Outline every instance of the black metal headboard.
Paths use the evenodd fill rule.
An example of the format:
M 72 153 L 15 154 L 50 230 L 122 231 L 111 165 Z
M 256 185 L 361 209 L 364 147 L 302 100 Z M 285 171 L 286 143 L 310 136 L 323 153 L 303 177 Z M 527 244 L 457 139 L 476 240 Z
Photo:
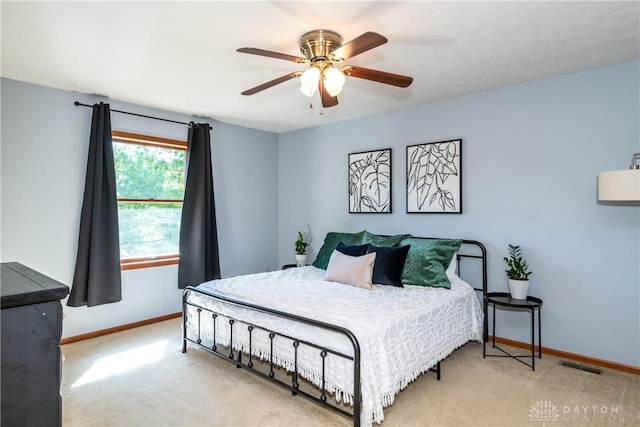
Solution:
M 484 342 L 488 342 L 488 325 L 486 301 L 486 295 L 488 291 L 487 266 L 487 252 L 485 247 L 481 242 L 474 240 L 469 240 L 463 239 L 461 247 L 457 255 L 458 267 L 458 271 L 460 271 L 460 262 L 461 258 L 467 258 L 473 260 L 479 260 L 481 266 L 482 288 L 475 287 L 473 283 L 469 282 L 476 291 L 482 292 L 483 322 L 483 338 Z
M 485 246 L 481 242 L 474 240 L 470 240 L 462 239 L 462 245 L 457 255 L 458 267 L 460 267 L 460 262 L 461 258 L 477 259 L 481 261 L 482 284 L 481 288 L 474 286 L 474 290 L 482 292 L 484 298 L 487 292 L 487 255 Z

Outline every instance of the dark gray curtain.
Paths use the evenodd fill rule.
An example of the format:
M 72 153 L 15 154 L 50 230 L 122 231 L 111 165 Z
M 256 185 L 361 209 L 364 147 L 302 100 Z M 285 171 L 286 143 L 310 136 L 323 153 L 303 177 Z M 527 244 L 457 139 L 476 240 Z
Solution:
M 67 306 L 92 306 L 121 301 L 121 277 L 117 202 L 115 173 L 112 142 L 109 104 L 100 103 L 93 106 L 93 111 L 84 195 L 80 221 L 78 249 L 74 277 L 71 291 Z
M 186 178 L 184 201 L 181 222 L 179 247 L 180 257 L 178 273 L 178 287 L 182 289 L 189 285 L 197 285 L 205 281 L 220 278 L 220 272 L 218 246 L 211 158 L 210 129 L 207 123 L 196 124 L 192 122 L 189 128 L 187 153 Z

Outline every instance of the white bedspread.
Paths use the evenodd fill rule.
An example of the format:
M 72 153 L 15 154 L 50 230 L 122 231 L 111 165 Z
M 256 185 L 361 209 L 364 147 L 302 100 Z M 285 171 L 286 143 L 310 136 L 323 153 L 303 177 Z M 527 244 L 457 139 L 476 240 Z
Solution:
M 414 286 L 396 287 L 375 285 L 372 291 L 323 280 L 325 271 L 309 266 L 205 282 L 199 287 L 228 297 L 344 327 L 353 332 L 359 341 L 361 352 L 362 425 L 368 426 L 384 419 L 383 408 L 392 404 L 396 395 L 419 375 L 433 367 L 457 348 L 471 340 L 482 341 L 482 310 L 475 292 L 470 285 L 456 277 L 450 289 Z M 351 345 L 345 337 L 312 327 L 239 308 L 227 308 L 223 311 L 236 318 L 352 355 Z M 351 364 L 330 354 L 326 361 L 326 389 L 334 394 L 337 400 L 352 404 L 353 374 Z M 307 347 L 298 351 L 299 374 L 319 386 L 322 372 L 318 350 Z M 274 344 L 274 359 L 283 367 L 293 370 L 292 341 L 275 339 Z M 268 334 L 254 332 L 252 338 L 252 354 L 266 359 L 270 352 Z M 249 351 L 247 326 L 234 329 L 233 348 Z M 227 319 L 217 319 L 216 340 L 220 345 L 229 345 L 228 327 L 220 326 Z M 220 305 L 197 293 L 191 293 L 187 301 L 204 306 L 220 309 Z M 189 308 L 187 331 L 189 338 L 197 337 L 197 317 L 193 308 Z M 208 318 L 203 323 L 201 334 L 204 343 L 213 341 L 213 320 Z

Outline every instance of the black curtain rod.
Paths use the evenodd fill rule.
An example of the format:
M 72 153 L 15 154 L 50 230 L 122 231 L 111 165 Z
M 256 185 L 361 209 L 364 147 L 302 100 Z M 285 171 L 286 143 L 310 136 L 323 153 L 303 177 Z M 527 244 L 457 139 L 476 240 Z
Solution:
M 120 110 L 111 109 L 110 111 L 125 114 L 141 117 L 158 120 L 163 121 L 191 126 L 192 123 L 183 122 L 162 118 L 151 116 L 135 113 L 128 112 Z M 93 105 L 84 104 L 79 102 L 80 101 L 75 101 L 74 104 L 76 106 L 93 107 Z M 212 130 L 212 128 L 209 124 L 209 130 Z

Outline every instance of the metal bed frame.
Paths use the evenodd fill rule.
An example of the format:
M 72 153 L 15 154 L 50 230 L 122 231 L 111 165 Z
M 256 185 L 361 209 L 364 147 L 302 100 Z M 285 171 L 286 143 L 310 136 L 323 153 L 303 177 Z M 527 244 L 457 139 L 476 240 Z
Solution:
M 308 318 L 237 300 L 191 286 L 184 288 L 182 301 L 183 321 L 183 341 L 182 352 L 186 354 L 188 341 L 223 359 L 236 364 L 236 368 L 243 368 L 289 390 L 294 395 L 301 395 L 331 410 L 353 419 L 354 426 L 360 426 L 361 404 L 360 371 L 361 356 L 359 343 L 356 337 L 349 329 Z M 342 353 L 315 343 L 264 328 L 188 301 L 187 297 L 191 292 L 205 295 L 226 305 L 240 307 L 264 313 L 269 315 L 320 328 L 346 337 L 352 345 L 352 355 Z M 325 387 L 325 361 L 328 354 L 350 361 L 353 367 L 353 409 L 349 411 L 327 400 L 327 391 Z M 298 368 L 298 353 L 301 346 L 307 346 L 317 351 L 322 363 L 320 394 L 316 396 L 300 388 Z M 487 261 L 486 250 L 483 244 L 477 241 L 463 239 L 461 247 L 457 254 L 458 272 L 461 259 L 475 259 L 481 261 L 482 279 L 482 288 L 474 287 L 476 291 L 482 292 L 482 304 L 484 308 L 483 339 L 486 343 L 488 326 L 484 300 L 487 293 Z M 279 367 L 273 357 L 273 343 L 275 339 L 284 339 L 290 341 L 293 354 L 294 366 L 290 382 L 278 378 L 274 369 Z M 254 363 L 252 338 L 255 331 L 262 331 L 268 334 L 270 349 L 268 359 L 264 364 Z M 249 338 L 249 347 L 243 358 L 243 351 L 233 348 L 233 331 L 240 327 L 246 328 Z M 208 315 L 214 324 L 212 346 L 204 345 L 201 333 L 202 318 Z M 197 337 L 188 337 L 187 328 L 188 316 L 187 307 L 193 307 L 197 315 Z M 230 344 L 223 347 L 218 345 L 216 339 L 216 327 L 229 327 Z M 438 382 L 441 377 L 441 368 L 439 360 L 434 368 L 429 370 L 435 372 Z

